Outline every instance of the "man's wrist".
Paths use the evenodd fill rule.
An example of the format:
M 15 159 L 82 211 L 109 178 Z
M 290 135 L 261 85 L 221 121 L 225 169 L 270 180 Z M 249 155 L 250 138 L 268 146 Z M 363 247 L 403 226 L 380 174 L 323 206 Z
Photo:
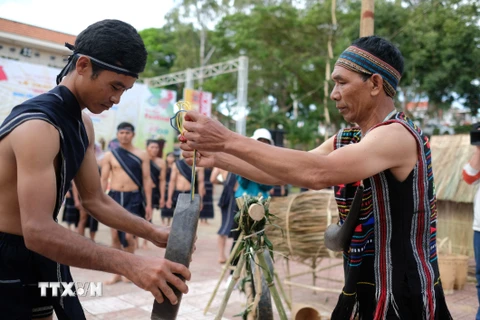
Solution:
M 224 148 L 223 152 L 230 154 L 230 152 L 235 150 L 236 149 L 232 147 L 239 138 L 243 138 L 244 137 L 234 132 L 228 132 L 230 133 L 226 135 L 226 138 L 224 142 Z
M 141 221 L 140 224 L 138 231 L 140 231 L 136 235 L 142 238 L 149 240 L 152 234 L 153 228 L 153 224 L 149 222 L 145 219 L 144 218 L 140 218 Z
M 130 277 L 129 273 L 132 269 L 131 265 L 132 267 L 131 259 L 133 255 L 130 254 L 126 252 L 122 252 L 122 253 L 123 254 L 118 256 L 122 259 L 120 263 L 117 264 L 119 265 L 118 268 L 119 268 L 118 273 L 119 274 L 129 279 L 130 279 Z
M 164 244 L 166 245 L 168 239 L 169 233 L 170 228 L 160 227 L 156 227 L 152 225 L 152 230 L 149 235 L 150 237 L 148 240 L 157 245 Z

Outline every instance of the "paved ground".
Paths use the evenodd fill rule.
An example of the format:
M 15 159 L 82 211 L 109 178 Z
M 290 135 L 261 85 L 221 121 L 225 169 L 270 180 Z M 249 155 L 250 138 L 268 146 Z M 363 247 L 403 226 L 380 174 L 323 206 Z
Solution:
M 209 224 L 199 224 L 197 246 L 191 265 L 192 279 L 189 283 L 190 292 L 182 298 L 178 319 L 184 320 L 192 320 L 215 319 L 225 292 L 226 279 L 223 279 L 216 296 L 207 312 L 203 313 L 220 277 L 223 266 L 217 262 L 216 232 L 220 223 L 219 213 L 215 212 L 215 220 L 210 220 Z M 103 286 L 103 297 L 82 297 L 81 301 L 88 319 L 150 319 L 153 297 L 150 293 L 142 290 L 130 283 L 120 283 L 110 286 Z M 298 285 L 292 288 L 282 284 L 287 296 L 291 295 L 294 307 L 300 304 L 307 304 L 315 307 L 321 314 L 323 319 L 329 319 L 329 315 L 335 304 L 338 293 L 342 286 L 342 271 L 340 266 L 333 267 L 319 273 L 316 282 L 317 292 L 305 287 L 312 286 L 312 276 L 307 266 L 300 263 L 290 262 L 290 274 L 306 273 L 291 280 Z M 454 319 L 474 319 L 476 311 L 478 305 L 475 284 L 469 280 L 462 291 L 457 290 L 451 295 L 447 295 L 447 302 Z M 245 296 L 236 289 L 230 298 L 225 312 L 222 319 L 242 319 L 234 316 L 244 311 L 245 306 Z M 111 278 L 110 274 L 102 272 L 72 268 L 72 273 L 75 281 L 84 282 L 92 282 L 103 281 Z M 286 279 L 287 271 L 286 260 L 278 257 L 274 265 L 282 283 Z M 97 242 L 106 245 L 110 245 L 110 232 L 108 228 L 101 225 L 97 237 Z M 150 249 L 136 251 L 142 255 L 149 255 L 164 256 L 164 249 L 154 248 L 150 243 Z M 320 266 L 327 266 L 340 263 L 340 259 L 323 259 Z M 160 224 L 158 211 L 153 220 L 154 224 Z M 291 312 L 285 304 L 287 315 L 291 318 Z

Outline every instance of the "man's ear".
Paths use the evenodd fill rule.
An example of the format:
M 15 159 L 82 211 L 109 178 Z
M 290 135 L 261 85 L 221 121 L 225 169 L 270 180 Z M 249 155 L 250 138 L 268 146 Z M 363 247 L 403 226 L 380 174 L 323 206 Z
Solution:
M 82 75 L 86 73 L 91 66 L 91 63 L 89 58 L 85 56 L 79 56 L 76 63 L 76 70 L 78 74 Z
M 371 95 L 376 96 L 380 94 L 384 89 L 383 88 L 383 83 L 384 79 L 378 74 L 373 74 L 369 79 L 370 82 L 371 80 L 372 86 Z

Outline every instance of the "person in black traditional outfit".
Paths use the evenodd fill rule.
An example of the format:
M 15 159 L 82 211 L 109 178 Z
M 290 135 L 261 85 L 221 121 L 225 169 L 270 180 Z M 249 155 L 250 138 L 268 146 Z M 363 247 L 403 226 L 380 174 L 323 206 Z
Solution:
M 234 216 L 238 210 L 235 199 L 235 192 L 237 185 L 237 178 L 235 174 L 219 168 L 214 168 L 211 175 L 210 180 L 212 184 L 223 184 L 223 189 L 218 204 L 221 210 L 221 225 L 218 231 L 218 243 L 219 257 L 218 262 L 222 264 L 226 262 L 225 250 L 227 237 L 233 237 L 231 230 L 234 223 Z
M 162 224 L 168 226 L 170 225 L 170 221 L 173 216 L 174 211 L 174 207 L 169 208 L 165 205 L 168 199 L 168 195 L 170 183 L 172 168 L 175 162 L 175 156 L 173 152 L 171 152 L 166 155 L 165 166 L 166 168 L 164 177 L 162 174 L 162 179 L 160 183 L 162 188 L 163 185 L 165 190 L 164 193 L 164 198 L 163 206 L 161 206 L 161 214 Z
M 179 159 L 173 163 L 169 186 L 168 194 L 168 198 L 166 203 L 166 207 L 174 209 L 176 205 L 179 193 L 191 193 L 192 187 L 190 182 L 192 177 L 192 168 L 186 163 L 184 159 Z M 195 175 L 194 193 L 200 195 L 200 197 L 203 197 L 205 193 L 204 184 L 204 168 L 197 168 Z M 203 205 L 201 204 L 201 210 Z
M 99 114 L 119 102 L 124 91 L 132 87 L 146 63 L 147 54 L 141 37 L 131 25 L 118 20 L 103 20 L 89 26 L 76 37 L 75 45 L 65 44 L 73 52 L 66 65 L 57 78 L 57 86 L 51 90 L 14 107 L 0 127 L 0 227 L 0 319 L 5 320 L 15 319 L 22 320 L 35 318 L 52 319 L 54 311 L 58 320 L 86 319 L 77 295 L 53 295 L 51 290 L 47 290 L 47 297 L 42 297 L 39 282 L 73 282 L 68 265 L 122 274 L 140 287 L 150 291 L 160 303 L 165 298 L 176 304 L 178 300 L 167 283 L 172 284 L 185 294 L 188 289 L 182 278 L 190 279 L 190 273 L 185 266 L 161 258 L 137 256 L 97 244 L 58 224 L 57 217 L 70 183 L 74 177 L 83 205 L 96 219 L 107 225 L 148 239 L 159 246 L 165 247 L 168 237 L 168 232 L 130 214 L 102 192 L 94 151 L 95 136 L 92 121 L 82 110 L 86 108 L 92 113 Z
M 437 226 L 437 209 L 429 139 L 404 113 L 396 111 L 393 97 L 403 72 L 403 58 L 399 50 L 390 42 L 380 37 L 372 36 L 358 39 L 339 56 L 331 75 L 335 85 L 330 95 L 343 118 L 354 127 L 343 129 L 314 150 L 307 152 L 264 145 L 230 131 L 219 123 L 195 111 L 187 112 L 184 124 L 186 132 L 180 137 L 183 154 L 188 163 L 192 163 L 193 149 L 197 150 L 197 166 L 216 166 L 261 183 L 276 185 L 289 184 L 316 190 L 334 186 L 341 224 L 345 221 L 356 190 L 362 185 L 364 189 L 357 222 L 347 243 L 336 243 L 343 248 L 345 285 L 330 319 L 416 319 L 420 320 L 451 319 L 445 299 L 438 267 L 436 242 Z
M 150 159 L 148 155 L 145 151 L 135 147 L 132 143 L 135 133 L 135 129 L 133 125 L 127 122 L 122 122 L 117 127 L 117 138 L 120 144 L 117 148 L 105 154 L 102 161 L 101 174 L 102 189 L 106 192 L 108 184 L 110 188 L 108 195 L 129 212 L 148 221 L 151 219 L 152 211 L 152 186 L 150 174 Z M 138 244 L 136 238 L 133 234 L 127 233 L 111 228 L 112 242 L 112 247 L 119 249 L 123 248 L 126 252 L 133 253 Z M 107 284 L 112 284 L 121 280 L 128 281 L 126 278 L 122 279 L 121 275 L 116 274 L 111 281 L 104 282 Z
M 73 190 L 73 183 L 70 183 L 67 193 L 65 197 L 64 209 L 62 221 L 66 222 L 69 229 L 75 232 L 78 225 L 80 215 L 79 211 L 76 206 L 76 202 L 75 196 Z
M 213 194 L 213 185 L 210 180 L 213 168 L 204 168 L 204 186 L 205 194 L 202 199 L 203 208 L 200 212 L 200 222 L 208 225 L 208 219 L 214 219 Z
M 164 176 L 166 171 L 165 168 L 166 165 L 164 160 L 157 156 L 160 150 L 160 146 L 158 140 L 152 140 L 148 139 L 147 142 L 147 153 L 150 160 L 150 175 L 153 183 L 152 188 L 152 209 L 158 210 L 164 206 L 164 201 L 165 185 L 160 182 L 165 180 Z M 145 238 L 142 247 L 144 249 L 148 248 L 147 241 Z M 151 218 L 149 222 L 153 222 Z

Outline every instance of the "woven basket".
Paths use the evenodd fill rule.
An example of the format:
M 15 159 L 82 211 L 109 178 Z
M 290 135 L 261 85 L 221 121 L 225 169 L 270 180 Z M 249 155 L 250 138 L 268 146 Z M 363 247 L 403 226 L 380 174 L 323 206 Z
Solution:
M 454 287 L 455 290 L 461 290 L 463 289 L 467 279 L 468 273 L 468 263 L 469 257 L 466 255 L 457 255 L 456 258 L 456 273 Z
M 327 227 L 332 223 L 337 223 L 338 219 L 338 211 L 333 192 L 332 190 L 323 190 L 319 191 L 310 191 L 291 195 L 287 197 L 273 197 L 269 206 L 269 211 L 276 216 L 273 223 L 281 228 L 281 229 L 270 226 L 267 227 L 267 233 L 276 251 L 294 260 L 302 262 L 308 259 L 315 259 L 323 257 L 335 257 L 340 255 L 327 249 L 324 244 L 324 233 Z
M 443 289 L 445 295 L 453 294 L 454 290 L 455 281 L 457 272 L 457 255 L 452 254 L 451 240 L 446 237 L 440 241 L 437 247 L 438 257 L 438 263 L 441 281 Z

